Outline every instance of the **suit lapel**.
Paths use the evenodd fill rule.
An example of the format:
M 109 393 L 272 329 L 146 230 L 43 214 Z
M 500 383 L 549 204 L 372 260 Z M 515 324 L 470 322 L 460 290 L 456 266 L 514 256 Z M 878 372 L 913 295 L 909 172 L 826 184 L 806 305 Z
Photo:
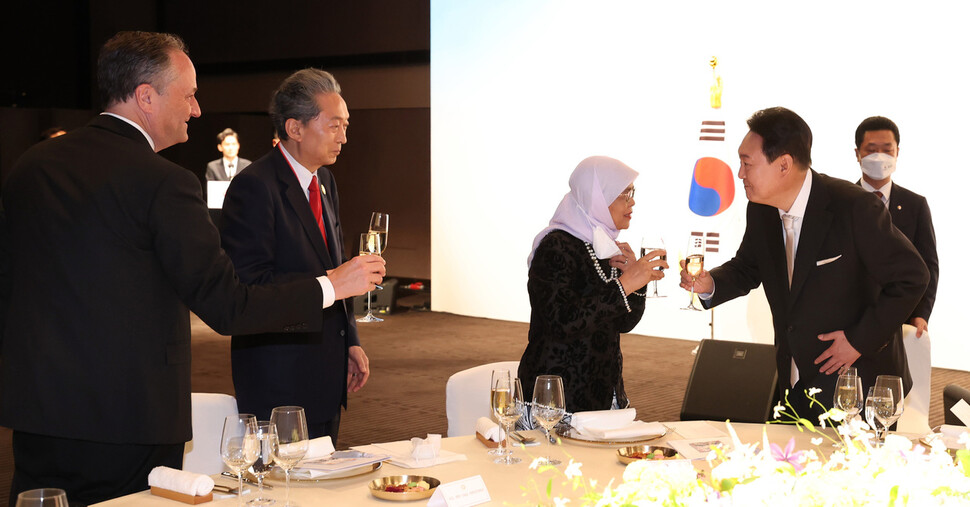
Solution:
M 342 244 L 336 233 L 335 219 L 336 215 L 331 196 L 332 189 L 329 189 L 321 183 L 321 196 L 323 203 L 323 219 L 326 230 L 328 240 L 329 252 L 333 261 L 334 265 L 338 265 L 341 258 Z M 318 180 L 319 178 L 319 172 L 324 169 L 322 168 L 318 170 Z
M 297 178 L 282 153 L 278 151 L 273 155 L 278 177 L 286 199 L 297 217 L 304 231 L 327 270 L 333 268 L 334 264 L 325 244 L 316 221 L 310 208 L 306 195 L 301 187 Z
M 761 215 L 762 229 L 765 235 L 764 240 L 768 254 L 765 258 L 770 261 L 768 271 L 774 275 L 766 278 L 762 282 L 776 281 L 779 286 L 778 294 L 788 294 L 787 259 L 785 249 L 782 223 L 777 208 L 762 205 L 764 211 Z
M 830 198 L 821 176 L 813 172 L 813 181 L 800 233 L 794 266 L 790 303 L 796 300 L 796 296 L 802 288 L 814 266 L 815 260 L 831 225 L 833 218 L 831 213 L 827 208 Z

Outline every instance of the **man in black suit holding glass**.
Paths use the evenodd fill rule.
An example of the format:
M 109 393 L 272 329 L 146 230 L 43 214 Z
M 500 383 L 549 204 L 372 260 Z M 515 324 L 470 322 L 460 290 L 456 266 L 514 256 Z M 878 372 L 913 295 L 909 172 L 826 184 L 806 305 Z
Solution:
M 154 466 L 181 467 L 184 443 L 191 438 L 190 403 L 190 309 L 219 333 L 320 330 L 325 284 L 341 297 L 365 293 L 382 280 L 384 264 L 375 256 L 348 264 L 317 280 L 308 275 L 275 285 L 252 287 L 241 284 L 212 224 L 195 175 L 155 153 L 187 139 L 187 121 L 202 114 L 197 101 L 195 71 L 182 40 L 173 35 L 147 32 L 120 32 L 103 45 L 97 61 L 98 88 L 106 110 L 85 126 L 31 148 L 18 160 L 3 188 L 5 246 L 9 247 L 9 299 L 0 367 L 0 424 L 13 429 L 14 473 L 11 490 L 11 505 L 20 491 L 41 487 L 65 488 L 71 503 L 88 504 L 147 489 L 147 475 Z
M 786 108 L 776 107 L 756 112 L 748 121 L 749 130 L 739 148 L 740 168 L 738 173 L 748 199 L 745 233 L 735 257 L 718 267 L 691 277 L 685 269 L 681 273 L 681 286 L 701 294 L 702 302 L 707 309 L 745 294 L 762 284 L 772 312 L 780 393 L 792 389 L 788 399 L 802 418 L 821 413 L 820 407 L 809 407 L 803 392 L 813 387 L 822 389 L 817 399 L 827 404 L 832 401 L 837 373 L 850 366 L 856 367 L 865 387 L 873 385 L 877 374 L 902 376 L 905 391 L 912 385 L 899 328 L 918 302 L 929 279 L 927 268 L 912 244 L 893 226 L 888 212 L 874 195 L 846 181 L 826 176 L 811 169 L 812 133 L 804 119 Z

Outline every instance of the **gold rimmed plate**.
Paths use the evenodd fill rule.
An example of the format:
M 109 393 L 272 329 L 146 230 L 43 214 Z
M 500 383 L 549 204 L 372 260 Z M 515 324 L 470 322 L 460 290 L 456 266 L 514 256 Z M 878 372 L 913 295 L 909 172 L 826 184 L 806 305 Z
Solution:
M 400 475 L 396 476 L 388 476 L 373 480 L 369 483 L 368 488 L 373 496 L 380 499 L 396 501 L 408 501 L 426 499 L 432 496 L 435 490 L 440 484 L 440 480 L 432 477 L 412 475 Z M 388 491 L 388 486 L 398 486 L 425 483 L 428 485 L 427 489 L 420 491 Z
M 353 477 L 370 473 L 375 471 L 381 469 L 383 462 L 366 464 L 362 466 L 334 472 L 311 478 L 291 471 L 290 478 L 290 482 L 316 482 Z M 275 482 L 284 483 L 286 479 L 284 471 L 278 468 L 274 468 L 266 477 L 266 480 Z
M 636 445 L 624 447 L 617 449 L 617 456 L 619 461 L 624 464 L 629 464 L 634 462 L 643 460 L 650 461 L 661 461 L 675 459 L 680 457 L 674 449 L 666 446 L 652 445 Z
M 629 438 L 597 439 L 589 436 L 583 435 L 573 428 L 564 429 L 562 428 L 557 429 L 556 434 L 564 440 L 577 444 L 594 447 L 610 447 L 631 446 L 644 444 L 665 436 L 667 431 L 666 427 L 658 434 L 643 435 Z

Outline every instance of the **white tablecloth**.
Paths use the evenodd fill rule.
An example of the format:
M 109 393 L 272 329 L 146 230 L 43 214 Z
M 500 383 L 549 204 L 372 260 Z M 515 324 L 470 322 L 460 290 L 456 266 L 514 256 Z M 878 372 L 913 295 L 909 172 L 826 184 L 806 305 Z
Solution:
M 550 455 L 564 461 L 558 468 L 563 471 L 570 457 L 583 464 L 581 469 L 584 477 L 598 480 L 597 488 L 601 489 L 612 479 L 619 484 L 625 466 L 617 460 L 615 448 L 583 446 L 567 441 L 560 446 L 550 446 L 538 430 L 524 434 L 541 438 L 543 445 L 514 449 L 515 455 L 522 458 L 522 463 L 509 466 L 493 463 L 484 445 L 473 436 L 454 437 L 442 439 L 442 448 L 467 455 L 468 460 L 420 469 L 403 469 L 386 463 L 377 471 L 351 478 L 312 482 L 291 481 L 290 499 L 303 507 L 324 506 L 389 505 L 389 502 L 373 498 L 368 489 L 368 483 L 380 477 L 394 475 L 422 475 L 434 477 L 445 483 L 478 475 L 482 476 L 493 501 L 483 505 L 524 504 L 521 487 L 529 484 L 531 478 L 541 491 L 552 475 L 548 472 L 542 475 L 528 468 L 533 457 Z M 767 427 L 769 440 L 783 446 L 793 436 L 799 449 L 809 448 L 812 434 L 808 432 L 800 433 L 793 426 L 776 424 L 769 425 L 732 423 L 743 443 L 760 442 L 763 428 Z M 184 504 L 154 496 L 146 491 L 97 504 L 104 507 L 115 506 L 176 507 Z M 266 494 L 282 504 L 285 493 L 283 483 L 272 482 L 274 489 Z M 213 502 L 207 505 L 236 505 L 237 500 L 233 497 Z M 665 437 L 651 442 L 659 444 L 669 439 L 684 438 L 671 430 Z M 237 485 L 232 479 L 217 475 L 216 484 Z M 563 488 L 561 476 L 553 478 L 554 488 Z M 725 431 L 724 422 L 710 422 L 714 427 Z M 664 423 L 675 431 L 680 422 Z M 412 505 L 424 505 L 426 501 L 408 502 Z M 694 464 L 702 467 L 706 464 L 702 460 Z M 250 494 L 244 496 L 243 501 L 252 498 Z M 823 448 L 832 446 L 823 443 Z

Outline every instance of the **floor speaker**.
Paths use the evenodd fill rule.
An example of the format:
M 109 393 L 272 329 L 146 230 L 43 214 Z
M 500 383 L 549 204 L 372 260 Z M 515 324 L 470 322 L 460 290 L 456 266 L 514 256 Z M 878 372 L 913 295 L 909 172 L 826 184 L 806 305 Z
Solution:
M 700 341 L 681 410 L 681 420 L 708 420 L 762 423 L 770 419 L 776 392 L 778 379 L 774 345 L 706 339 Z

